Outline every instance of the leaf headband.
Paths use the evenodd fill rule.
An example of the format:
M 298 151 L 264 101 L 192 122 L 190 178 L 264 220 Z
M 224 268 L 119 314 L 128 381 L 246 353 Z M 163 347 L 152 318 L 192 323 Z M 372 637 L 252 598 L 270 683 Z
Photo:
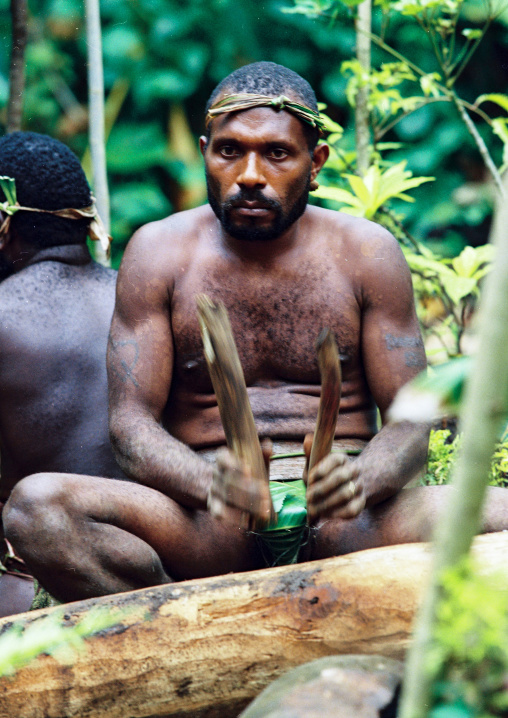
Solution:
M 89 218 L 92 220 L 87 229 L 89 238 L 95 241 L 99 241 L 102 248 L 108 254 L 112 238 L 107 233 L 97 211 L 95 203 L 95 199 L 92 195 L 92 204 L 81 209 L 69 208 L 54 210 L 47 210 L 39 208 L 32 208 L 19 205 L 16 194 L 15 179 L 5 176 L 0 176 L 0 185 L 6 197 L 6 201 L 0 204 L 0 211 L 2 211 L 7 215 L 0 227 L 0 237 L 6 234 L 8 230 L 12 216 L 17 212 L 21 210 L 25 211 L 50 214 L 64 218 L 73 219 Z
M 283 95 L 276 97 L 272 97 L 265 95 L 244 93 L 240 94 L 227 95 L 211 106 L 207 114 L 205 121 L 205 126 L 208 126 L 212 119 L 218 115 L 231 112 L 243 111 L 257 107 L 271 107 L 277 111 L 286 110 L 297 117 L 304 122 L 316 128 L 322 133 L 325 131 L 325 122 L 319 113 L 304 105 L 291 100 L 287 97 Z

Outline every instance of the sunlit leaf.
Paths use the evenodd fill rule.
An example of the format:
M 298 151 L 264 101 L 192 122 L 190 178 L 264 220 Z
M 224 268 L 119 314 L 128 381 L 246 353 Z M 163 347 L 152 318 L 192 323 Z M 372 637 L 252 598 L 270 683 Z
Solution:
M 422 372 L 414 379 L 402 387 L 397 394 L 389 410 L 389 419 L 394 422 L 405 421 L 422 422 L 431 421 L 440 416 L 457 414 L 463 394 L 465 383 L 471 367 L 472 361 L 471 357 L 460 357 L 444 364 L 431 368 L 426 372 Z
M 478 106 L 484 102 L 489 101 L 495 103 L 508 112 L 508 96 L 503 94 L 497 93 L 491 93 L 489 94 L 484 94 L 478 97 L 475 103 L 476 106 Z

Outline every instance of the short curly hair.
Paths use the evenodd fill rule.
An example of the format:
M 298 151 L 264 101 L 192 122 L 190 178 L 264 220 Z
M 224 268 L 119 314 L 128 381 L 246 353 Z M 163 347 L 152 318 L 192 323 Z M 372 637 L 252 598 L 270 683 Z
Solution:
M 284 66 L 271 62 L 264 61 L 249 64 L 237 69 L 221 81 L 213 91 L 206 105 L 206 113 L 222 93 L 246 93 L 278 96 L 285 93 L 292 99 L 300 101 L 314 111 L 318 111 L 317 99 L 314 91 L 309 83 L 297 73 Z M 314 149 L 319 138 L 319 133 L 317 129 L 306 123 L 302 122 L 310 150 Z M 206 134 L 209 138 L 210 124 Z
M 18 203 L 23 206 L 52 210 L 68 208 L 82 209 L 92 203 L 91 191 L 84 172 L 76 155 L 60 141 L 43 134 L 19 131 L 0 137 L 0 175 L 14 178 Z M 76 220 L 57 217 L 41 213 L 25 212 L 21 210 L 13 215 L 10 228 L 26 241 L 37 248 L 43 248 L 68 244 L 85 243 L 90 219 L 85 218 Z M 5 201 L 5 196 L 0 188 L 0 201 Z

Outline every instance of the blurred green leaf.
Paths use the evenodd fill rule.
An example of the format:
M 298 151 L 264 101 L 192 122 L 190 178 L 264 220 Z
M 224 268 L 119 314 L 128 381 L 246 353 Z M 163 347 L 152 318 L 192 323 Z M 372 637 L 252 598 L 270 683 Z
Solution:
M 147 108 L 155 102 L 162 100 L 168 101 L 175 100 L 182 100 L 189 96 L 195 90 L 195 80 L 190 78 L 177 70 L 161 70 L 155 69 L 143 73 L 143 82 L 139 83 L 134 86 L 134 95 L 143 108 Z
M 167 143 L 160 127 L 156 123 L 146 124 L 130 124 L 124 123 L 113 128 L 107 144 L 107 152 L 108 170 L 124 174 L 136 174 L 158 165 L 163 165 L 168 156 Z
M 147 222 L 160 219 L 168 215 L 172 209 L 169 201 L 161 191 L 158 185 L 154 183 L 131 182 L 115 188 L 111 196 L 111 203 L 112 209 L 119 220 L 127 224 L 131 227 L 138 226 Z

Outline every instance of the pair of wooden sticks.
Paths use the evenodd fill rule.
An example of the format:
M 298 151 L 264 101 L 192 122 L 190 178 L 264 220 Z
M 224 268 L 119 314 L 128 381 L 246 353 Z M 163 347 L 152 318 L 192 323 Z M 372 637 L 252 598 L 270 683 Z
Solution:
M 269 479 L 247 392 L 244 376 L 226 309 L 222 302 L 214 303 L 207 295 L 201 294 L 196 297 L 198 313 L 206 360 L 215 393 L 228 446 L 238 458 L 251 468 L 253 478 L 267 484 Z M 322 329 L 316 343 L 316 347 L 321 378 L 321 393 L 316 426 L 310 456 L 309 471 L 331 451 L 339 409 L 341 390 L 341 373 L 339 352 L 332 332 L 328 329 Z

